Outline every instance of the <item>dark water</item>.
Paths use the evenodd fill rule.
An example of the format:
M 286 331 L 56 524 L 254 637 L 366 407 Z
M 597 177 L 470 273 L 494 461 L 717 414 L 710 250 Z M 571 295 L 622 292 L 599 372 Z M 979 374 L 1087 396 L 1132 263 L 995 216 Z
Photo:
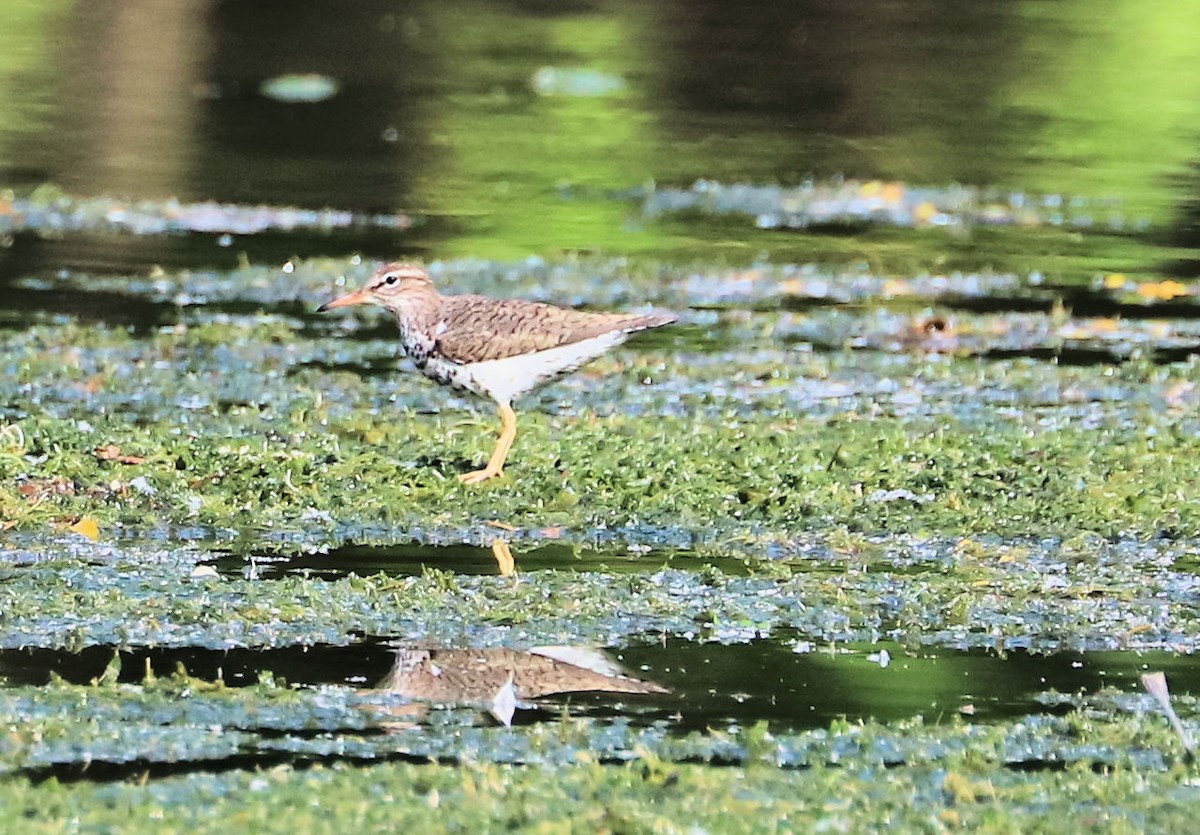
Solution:
M 366 546 L 348 545 L 313 553 L 259 552 L 248 555 L 232 554 L 218 558 L 211 563 L 220 574 L 232 578 L 250 576 L 263 580 L 276 579 L 290 575 L 321 577 L 333 580 L 351 573 L 366 577 L 381 573 L 391 576 L 413 576 L 430 567 L 459 574 L 491 576 L 497 574 L 497 561 L 491 549 L 469 545 L 434 547 L 415 544 L 398 544 L 387 546 Z M 734 558 L 697 558 L 685 552 L 647 555 L 632 553 L 623 555 L 603 554 L 566 545 L 552 544 L 534 548 L 521 548 L 518 559 L 520 571 L 604 571 L 612 573 L 644 573 L 663 567 L 695 570 L 714 565 L 727 575 L 746 574 L 744 561 Z
M 677 640 L 625 648 L 611 652 L 631 673 L 668 687 L 670 693 L 635 697 L 591 694 L 552 697 L 541 702 L 550 710 L 568 699 L 604 713 L 629 713 L 640 723 L 668 718 L 679 732 L 767 721 L 779 731 L 826 727 L 833 719 L 892 721 L 920 715 L 932 723 L 962 713 L 984 722 L 1041 713 L 1060 713 L 1072 710 L 1071 698 L 1092 695 L 1106 686 L 1137 694 L 1140 674 L 1150 669 L 1166 671 L 1175 693 L 1194 693 L 1200 685 L 1194 663 L 1165 652 L 1040 655 L 1016 652 L 1001 656 L 985 651 L 922 650 L 910 653 L 893 644 L 806 649 L 780 637 L 741 645 L 698 644 Z M 220 681 L 231 687 L 254 685 L 263 673 L 300 686 L 339 685 L 360 688 L 377 687 L 395 663 L 392 643 L 370 638 L 354 645 L 227 650 L 146 648 L 120 651 L 120 682 L 139 684 L 149 670 L 159 677 L 173 675 L 180 666 L 202 681 Z M 0 672 L 10 686 L 47 684 L 52 673 L 67 682 L 84 685 L 101 677 L 114 656 L 114 647 L 95 646 L 78 653 L 39 649 L 0 651 Z M 888 653 L 888 662 L 881 665 L 879 652 Z

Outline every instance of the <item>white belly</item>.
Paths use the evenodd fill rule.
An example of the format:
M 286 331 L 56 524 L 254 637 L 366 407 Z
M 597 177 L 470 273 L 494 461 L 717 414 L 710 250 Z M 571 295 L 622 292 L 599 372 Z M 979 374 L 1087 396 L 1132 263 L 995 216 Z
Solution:
M 626 340 L 628 333 L 618 331 L 530 354 L 523 354 L 501 359 L 465 364 L 454 363 L 432 356 L 421 371 L 436 381 L 486 397 L 503 404 L 510 404 L 517 398 L 539 385 L 559 375 L 573 370 Z

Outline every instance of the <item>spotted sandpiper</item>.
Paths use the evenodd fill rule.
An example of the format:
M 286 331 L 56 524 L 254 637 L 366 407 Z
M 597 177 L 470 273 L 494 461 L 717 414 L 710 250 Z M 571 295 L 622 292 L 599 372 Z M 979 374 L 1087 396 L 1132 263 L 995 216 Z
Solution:
M 516 433 L 516 418 L 512 401 L 536 387 L 595 358 L 624 341 L 631 333 L 675 322 L 673 314 L 593 313 L 516 299 L 495 299 L 478 295 L 441 295 L 424 269 L 412 264 L 392 263 L 377 270 L 362 288 L 322 305 L 317 312 L 368 302 L 384 307 L 397 316 L 403 348 L 419 370 L 433 381 L 491 399 L 498 405 L 503 429 L 485 468 L 459 476 L 464 483 L 476 484 L 501 474 Z

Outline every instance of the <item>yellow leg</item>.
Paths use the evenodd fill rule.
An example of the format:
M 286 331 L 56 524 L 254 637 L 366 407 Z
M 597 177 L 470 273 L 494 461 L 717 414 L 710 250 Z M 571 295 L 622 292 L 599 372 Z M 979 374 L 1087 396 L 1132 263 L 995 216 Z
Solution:
M 502 421 L 502 429 L 497 443 L 484 469 L 459 476 L 460 481 L 467 484 L 476 484 L 502 474 L 505 461 L 516 436 L 516 414 L 509 404 L 502 404 L 499 409 L 500 416 Z

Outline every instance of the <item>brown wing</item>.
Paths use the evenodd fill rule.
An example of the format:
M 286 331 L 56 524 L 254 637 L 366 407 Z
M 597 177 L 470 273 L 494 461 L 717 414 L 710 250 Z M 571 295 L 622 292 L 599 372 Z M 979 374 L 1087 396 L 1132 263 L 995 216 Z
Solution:
M 540 351 L 598 336 L 615 331 L 628 332 L 667 324 L 676 318 L 666 314 L 645 315 L 612 313 L 591 313 L 521 300 L 499 300 L 473 295 L 445 297 L 442 309 L 442 322 L 433 352 L 451 361 L 463 364 L 506 358 L 515 355 Z

